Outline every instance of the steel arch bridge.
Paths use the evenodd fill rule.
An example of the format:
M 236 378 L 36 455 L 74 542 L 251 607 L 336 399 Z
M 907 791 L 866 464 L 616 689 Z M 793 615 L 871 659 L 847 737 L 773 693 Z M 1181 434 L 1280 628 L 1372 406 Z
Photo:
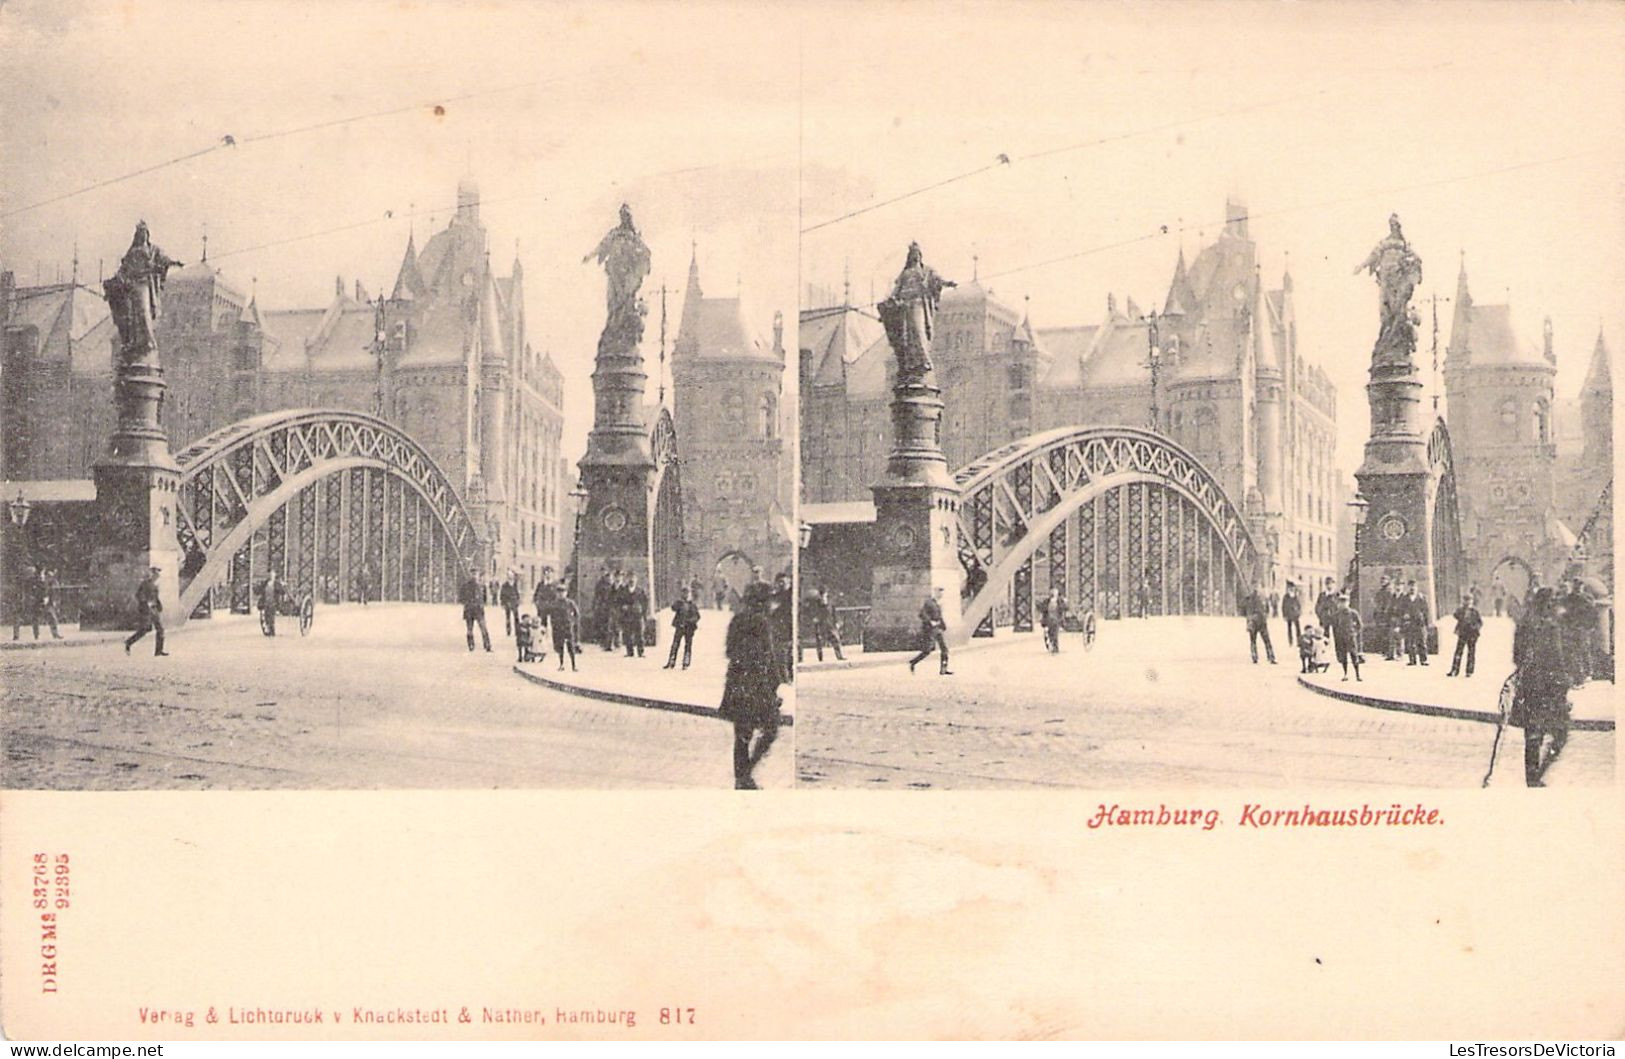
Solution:
M 424 449 L 408 435 L 381 419 L 349 410 L 282 410 L 239 421 L 196 441 L 176 456 L 181 468 L 177 531 L 182 554 L 179 619 L 219 606 L 246 609 L 255 586 L 274 568 L 295 591 L 310 591 L 318 601 L 336 603 L 362 593 L 380 600 L 447 601 L 455 597 L 462 563 L 476 560 L 485 543 L 455 487 Z
M 1099 426 L 1061 428 L 1035 434 L 996 449 L 957 471 L 960 547 L 975 552 L 987 575 L 983 586 L 963 601 L 960 634 L 991 635 L 995 624 L 1007 624 L 1017 631 L 1032 631 L 1037 603 L 1054 585 L 1074 605 L 1108 620 L 1132 614 L 1234 614 L 1239 593 L 1253 580 L 1259 554 L 1244 521 L 1218 482 L 1195 457 L 1164 436 L 1139 428 Z

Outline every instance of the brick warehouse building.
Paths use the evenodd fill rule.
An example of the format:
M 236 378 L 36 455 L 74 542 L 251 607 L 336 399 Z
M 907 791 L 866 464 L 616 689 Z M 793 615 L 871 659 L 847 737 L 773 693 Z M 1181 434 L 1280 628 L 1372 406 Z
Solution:
M 207 261 L 173 271 L 168 278 L 158 337 L 169 388 L 163 413 L 172 450 L 249 415 L 288 408 L 325 407 L 379 414 L 422 443 L 496 538 L 488 576 L 514 569 L 533 582 L 546 566 L 559 570 L 564 546 L 563 380 L 551 357 L 528 342 L 522 266 L 516 258 L 508 277 L 494 273 L 476 185 L 467 179 L 458 185 L 456 213 L 419 251 L 410 237 L 391 293 L 370 298 L 358 280 L 352 288 L 337 279 L 331 302 L 316 309 L 267 310 Z M 17 289 L 7 273 L 0 308 L 3 333 L 4 477 L 8 480 L 85 479 L 113 428 L 112 371 L 117 335 L 100 292 L 76 283 Z
M 1230 201 L 1224 230 L 1188 264 L 1181 250 L 1161 311 L 1147 315 L 1130 299 L 1108 298 L 1104 317 L 1096 324 L 1042 329 L 975 279 L 942 295 L 933 352 L 945 408 L 940 439 L 951 469 L 1038 430 L 1081 424 L 1152 426 L 1190 450 L 1213 472 L 1249 523 L 1264 559 L 1263 576 L 1272 588 L 1343 575 L 1347 558 L 1337 547 L 1337 526 L 1345 500 L 1335 464 L 1336 392 L 1326 374 L 1299 351 L 1291 275 L 1275 290 L 1265 288 L 1244 205 Z M 872 310 L 843 305 L 803 311 L 800 330 L 802 499 L 810 522 L 862 520 L 871 485 L 881 477 L 890 447 L 889 400 L 896 362 Z M 1152 367 L 1153 328 L 1161 355 Z

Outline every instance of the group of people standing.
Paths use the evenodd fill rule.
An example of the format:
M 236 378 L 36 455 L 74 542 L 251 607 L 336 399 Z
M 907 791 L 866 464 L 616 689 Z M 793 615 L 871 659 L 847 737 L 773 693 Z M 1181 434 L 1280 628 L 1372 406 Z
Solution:
M 572 672 L 577 669 L 580 638 L 580 613 L 566 582 L 553 580 L 550 569 L 538 582 L 532 594 L 533 615 L 521 611 L 521 595 L 518 573 L 510 572 L 508 578 L 499 584 L 494 595 L 504 613 L 504 635 L 514 639 L 518 662 L 539 662 L 545 660 L 544 631 L 550 635 L 560 670 L 564 670 L 567 659 Z M 475 650 L 474 629 L 478 626 L 484 651 L 491 652 L 491 639 L 485 620 L 485 604 L 494 593 L 471 574 L 465 574 L 459 589 L 459 602 L 463 608 L 467 647 L 470 652 Z
M 609 652 L 623 646 L 628 657 L 642 657 L 646 646 L 645 628 L 649 613 L 650 600 L 647 591 L 641 587 L 635 574 L 618 570 L 608 570 L 601 574 L 595 585 L 592 601 L 592 617 L 602 651 Z
M 1305 621 L 1304 598 L 1296 582 L 1288 581 L 1280 597 L 1271 597 L 1261 585 L 1243 599 L 1241 609 L 1246 620 L 1252 663 L 1258 664 L 1258 643 L 1262 641 L 1269 664 L 1276 664 L 1268 623 L 1271 616 L 1271 599 L 1284 623 L 1288 644 L 1298 647 L 1301 673 L 1324 671 L 1331 664 L 1326 655 L 1329 646 L 1342 670 L 1342 680 L 1347 681 L 1351 668 L 1356 681 L 1361 681 L 1360 666 L 1363 662 L 1363 622 L 1348 590 L 1338 588 L 1334 580 L 1328 577 L 1313 604 L 1313 621 Z

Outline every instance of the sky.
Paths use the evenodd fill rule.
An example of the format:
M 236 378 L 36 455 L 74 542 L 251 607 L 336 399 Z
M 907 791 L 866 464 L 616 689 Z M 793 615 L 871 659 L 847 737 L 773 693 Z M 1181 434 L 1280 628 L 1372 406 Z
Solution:
M 566 453 L 579 453 L 590 423 L 589 370 L 603 311 L 603 274 L 580 263 L 628 200 L 654 254 L 650 306 L 662 282 L 681 293 L 693 241 L 709 295 L 741 294 L 762 334 L 810 282 L 837 290 L 848 271 L 856 300 L 887 288 L 911 239 L 948 278 L 979 277 L 1042 327 L 1098 321 L 1109 293 L 1158 306 L 1181 245 L 1191 255 L 1220 228 L 1227 194 L 1245 199 L 1268 279 L 1277 284 L 1290 256 L 1303 350 L 1339 387 L 1339 463 L 1355 468 L 1366 431 L 1365 372 L 1377 321 L 1375 284 L 1352 273 L 1397 211 L 1426 271 L 1419 296 L 1452 297 L 1462 254 L 1479 303 L 1510 300 L 1520 332 L 1537 343 L 1544 315 L 1554 319 L 1561 396 L 1577 392 L 1600 324 L 1617 351 L 1625 340 L 1625 6 L 1597 4 L 1203 3 L 624 4 L 303 0 L 119 4 L 89 0 L 10 0 L 0 11 L 0 261 L 25 283 L 69 275 L 76 240 L 85 280 L 120 256 L 139 217 L 171 256 L 195 260 L 207 230 L 211 261 L 270 309 L 325 305 L 336 275 L 374 291 L 392 284 L 409 229 L 422 242 L 448 219 L 458 178 L 475 176 L 499 273 L 522 254 L 532 343 L 551 350 L 567 377 Z M 153 167 L 151 171 L 54 202 L 44 200 Z M 656 354 L 655 316 L 644 349 Z
M 769 15 L 741 8 L 511 3 L 382 3 L 347 0 L 116 5 L 13 0 L 0 13 L 0 128 L 0 260 L 23 284 L 69 277 L 76 239 L 82 280 L 114 268 L 141 217 L 170 256 L 195 262 L 207 231 L 210 262 L 267 309 L 325 306 L 337 275 L 372 292 L 392 287 L 410 228 L 421 245 L 450 218 L 458 179 L 469 173 L 478 181 L 494 266 L 506 276 L 517 247 L 524 263 L 530 341 L 553 352 L 566 380 L 566 455 L 578 456 L 591 423 L 590 367 L 604 313 L 604 276 L 597 264 L 581 264 L 627 201 L 652 252 L 653 270 L 643 289 L 652 311 L 644 347 L 655 376 L 661 284 L 671 287 L 669 333 L 674 339 L 691 250 L 695 246 L 709 295 L 742 297 L 759 332 L 770 339 L 774 311 L 795 318 L 795 50 Z M 201 150 L 198 157 L 36 209 L 35 203 Z M 719 53 L 707 29 L 725 18 L 730 47 Z M 229 133 L 237 145 L 207 150 Z
M 1302 352 L 1328 372 L 1339 391 L 1339 463 L 1349 473 L 1358 465 L 1369 422 L 1364 385 L 1379 318 L 1373 279 L 1352 274 L 1397 212 L 1425 270 L 1418 297 L 1453 298 L 1463 253 L 1475 303 L 1510 301 L 1518 330 L 1538 344 L 1544 315 L 1554 319 L 1560 397 L 1578 392 L 1601 323 L 1616 354 L 1625 340 L 1625 7 L 1584 4 L 1362 4 L 1025 5 L 900 8 L 849 18 L 809 18 L 800 42 L 805 58 L 802 280 L 838 292 L 849 268 L 855 302 L 886 294 L 911 239 L 921 242 L 926 261 L 950 279 L 980 278 L 1017 309 L 1028 296 L 1035 328 L 1099 322 L 1109 293 L 1160 309 L 1181 243 L 1190 256 L 1221 228 L 1227 194 L 1246 201 L 1267 281 L 1277 287 L 1290 253 Z M 946 180 L 947 185 L 824 227 L 830 219 Z M 888 59 L 871 61 L 861 42 L 888 41 Z M 1451 305 L 1440 302 L 1441 349 L 1448 341 Z

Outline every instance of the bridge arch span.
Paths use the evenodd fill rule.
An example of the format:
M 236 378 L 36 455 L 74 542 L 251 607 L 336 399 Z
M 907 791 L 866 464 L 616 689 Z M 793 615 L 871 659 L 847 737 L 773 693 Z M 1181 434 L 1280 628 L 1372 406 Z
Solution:
M 455 486 L 422 446 L 401 430 L 377 417 L 345 410 L 295 409 L 249 417 L 201 438 L 176 454 L 181 471 L 177 534 L 183 554 L 179 620 L 219 605 L 246 607 L 254 585 L 275 568 L 294 591 L 309 591 L 324 603 L 354 598 L 442 601 L 454 598 L 461 566 L 477 562 L 486 542 Z
M 967 565 L 980 567 L 983 583 L 963 599 L 959 637 L 991 634 L 995 624 L 1008 624 L 1018 632 L 1033 629 L 1037 601 L 1053 586 L 1074 606 L 1109 619 L 1136 614 L 1234 613 L 1237 596 L 1255 578 L 1258 552 L 1244 520 L 1214 476 L 1188 451 L 1160 434 L 1130 426 L 1063 427 L 1027 436 L 991 452 L 958 470 L 960 550 Z

